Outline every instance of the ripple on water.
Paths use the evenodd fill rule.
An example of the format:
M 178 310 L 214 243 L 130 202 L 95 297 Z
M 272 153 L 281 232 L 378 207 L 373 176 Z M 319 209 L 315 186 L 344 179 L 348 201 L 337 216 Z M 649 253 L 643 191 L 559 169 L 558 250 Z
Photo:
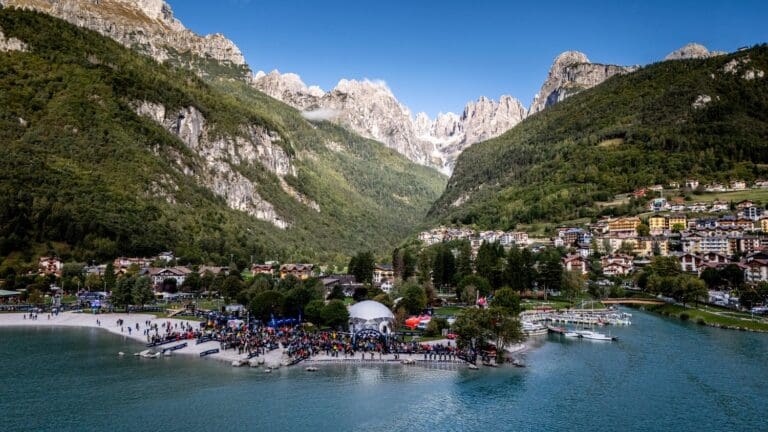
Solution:
M 664 430 L 688 431 L 725 430 L 765 430 L 762 413 L 768 401 L 763 382 L 768 373 L 768 335 L 725 331 L 664 319 L 635 310 L 632 327 L 611 329 L 621 341 L 603 344 L 547 338 L 541 347 L 524 354 L 529 368 L 470 371 L 462 368 L 449 370 L 395 365 L 320 365 L 320 371 L 308 374 L 301 368 L 282 368 L 266 375 L 259 369 L 229 367 L 219 362 L 181 356 L 168 359 L 150 360 L 116 356 L 117 351 L 134 352 L 141 346 L 102 332 L 78 329 L 0 329 L 0 361 L 6 366 L 0 373 L 0 412 L 5 413 L 2 430 L 107 430 L 114 432 L 146 430 L 149 421 L 167 431 L 212 430 L 472 431 L 506 430 L 533 431 L 588 430 L 592 432 Z

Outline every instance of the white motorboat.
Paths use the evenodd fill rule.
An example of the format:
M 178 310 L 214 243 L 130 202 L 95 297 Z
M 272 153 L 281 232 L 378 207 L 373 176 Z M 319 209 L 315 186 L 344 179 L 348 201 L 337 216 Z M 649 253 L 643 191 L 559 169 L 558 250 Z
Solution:
M 308 372 L 314 372 L 318 371 L 318 368 L 316 367 L 310 366 L 304 369 Z
M 522 329 L 525 334 L 529 336 L 540 335 L 544 335 L 549 332 L 548 328 L 540 324 L 527 321 L 522 321 Z
M 591 340 L 606 341 L 612 341 L 618 339 L 615 337 L 592 331 L 586 330 L 576 332 L 583 338 Z
M 564 336 L 568 338 L 580 338 L 581 336 L 578 332 L 572 331 L 567 331 L 563 333 L 563 337 Z

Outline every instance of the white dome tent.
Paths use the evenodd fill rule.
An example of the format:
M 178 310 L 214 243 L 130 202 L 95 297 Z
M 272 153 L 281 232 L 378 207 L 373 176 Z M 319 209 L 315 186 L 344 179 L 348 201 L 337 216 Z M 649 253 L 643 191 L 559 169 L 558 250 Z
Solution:
M 394 316 L 390 309 L 384 305 L 375 301 L 367 300 L 352 305 L 349 310 L 349 329 L 352 334 L 356 335 L 361 332 L 369 331 L 374 331 L 385 337 L 389 336 L 392 332 L 392 328 L 394 320 Z

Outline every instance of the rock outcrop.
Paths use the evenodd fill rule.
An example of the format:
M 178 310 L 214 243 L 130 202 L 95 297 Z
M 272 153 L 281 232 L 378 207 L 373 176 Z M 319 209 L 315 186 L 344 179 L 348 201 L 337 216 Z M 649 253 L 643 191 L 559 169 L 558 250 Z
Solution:
M 73 24 L 96 31 L 125 45 L 143 52 L 162 62 L 180 54 L 189 53 L 198 57 L 236 66 L 245 66 L 245 59 L 237 46 L 221 34 L 200 36 L 185 28 L 181 22 L 175 18 L 169 5 L 164 0 L 0 0 L 0 5 L 20 8 L 37 10 L 65 20 Z
M 529 111 L 530 115 L 536 113 L 563 100 L 568 97 L 581 91 L 595 86 L 615 75 L 628 73 L 637 70 L 638 66 L 622 66 L 591 63 L 585 54 L 577 51 L 566 51 L 555 58 L 547 77 L 539 92 L 534 98 Z
M 259 164 L 277 176 L 285 192 L 314 210 L 321 211 L 318 205 L 289 186 L 283 178 L 288 175 L 296 175 L 296 169 L 288 155 L 279 144 L 281 138 L 276 134 L 257 126 L 245 126 L 237 137 L 213 137 L 209 132 L 206 120 L 200 111 L 193 106 L 185 107 L 177 111 L 169 112 L 163 105 L 144 101 L 137 101 L 132 104 L 135 112 L 154 121 L 176 136 L 203 161 L 203 168 L 180 167 L 185 174 L 195 176 L 196 180 L 217 195 L 222 197 L 230 208 L 243 211 L 259 219 L 267 221 L 280 228 L 287 228 L 290 224 L 286 219 L 277 214 L 273 206 L 259 195 L 253 182 L 240 172 L 238 167 Z
M 695 43 L 690 43 L 668 54 L 664 59 L 664 61 L 703 58 L 707 58 L 717 54 L 714 52 L 710 52 L 705 46 Z
M 13 37 L 7 38 L 0 28 L 0 52 L 18 51 L 25 52 L 28 48 L 26 44 L 22 41 Z

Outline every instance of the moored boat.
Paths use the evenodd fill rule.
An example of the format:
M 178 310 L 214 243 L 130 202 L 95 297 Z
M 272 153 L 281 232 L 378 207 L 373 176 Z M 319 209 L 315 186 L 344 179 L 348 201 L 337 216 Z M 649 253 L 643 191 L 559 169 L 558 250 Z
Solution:
M 576 332 L 583 338 L 591 340 L 606 341 L 612 341 L 617 340 L 617 338 L 597 332 L 586 330 Z

